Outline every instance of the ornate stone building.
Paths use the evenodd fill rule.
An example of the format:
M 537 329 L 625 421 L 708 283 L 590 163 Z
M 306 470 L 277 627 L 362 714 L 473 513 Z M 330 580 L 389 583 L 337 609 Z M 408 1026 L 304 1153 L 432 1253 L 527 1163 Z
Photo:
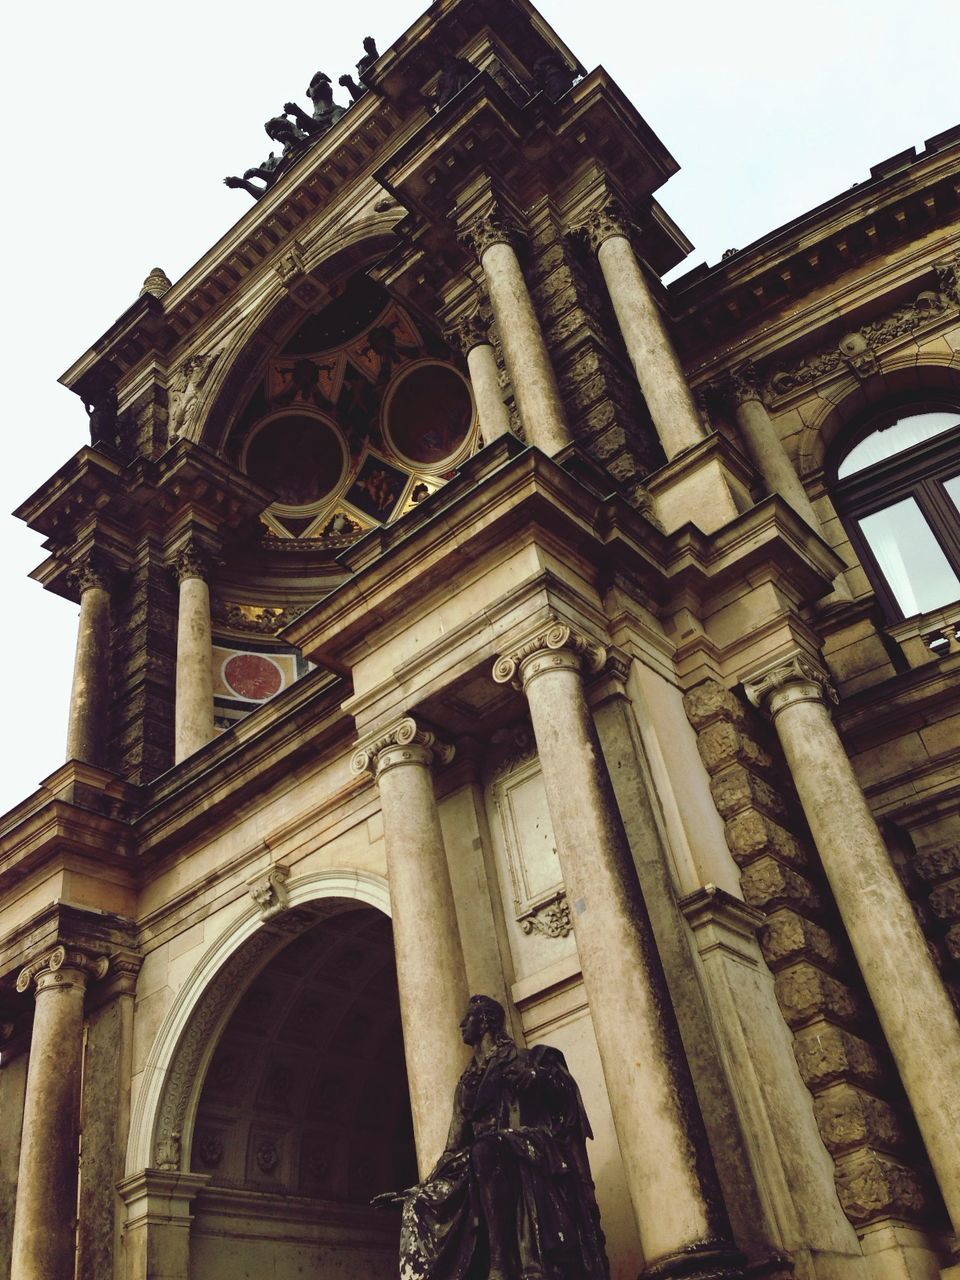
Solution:
M 518 1040 L 559 1046 L 579 1079 L 596 1135 L 590 1152 L 614 1276 L 955 1277 L 960 1205 L 960 340 L 960 130 L 874 167 L 869 180 L 718 264 L 660 284 L 690 247 L 654 197 L 677 164 L 603 69 L 587 72 L 526 0 L 441 0 L 386 53 L 369 57 L 341 115 L 316 77 L 314 115 L 270 124 L 284 155 L 243 180 L 257 199 L 225 237 L 174 285 L 161 273 L 63 378 L 90 408 L 91 439 L 17 513 L 48 540 L 37 580 L 81 607 L 67 762 L 0 822 L 0 1270 L 19 1280 L 216 1280 L 395 1276 L 396 1217 L 367 1207 L 372 1193 L 411 1183 L 442 1149 L 454 1083 L 465 1060 L 456 1025 L 470 990 L 499 997 Z

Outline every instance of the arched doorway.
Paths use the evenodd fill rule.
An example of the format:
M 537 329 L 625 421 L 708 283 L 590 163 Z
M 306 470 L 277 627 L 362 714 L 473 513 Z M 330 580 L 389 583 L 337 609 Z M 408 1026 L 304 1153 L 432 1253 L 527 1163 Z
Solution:
M 202 1086 L 191 1145 L 191 1171 L 210 1178 L 193 1205 L 189 1274 L 196 1280 L 261 1276 L 362 1277 L 392 1276 L 396 1271 L 397 1217 L 368 1208 L 372 1194 L 417 1180 L 389 918 L 376 909 L 352 905 L 353 909 L 326 916 L 278 952 L 249 984 L 221 1033 Z

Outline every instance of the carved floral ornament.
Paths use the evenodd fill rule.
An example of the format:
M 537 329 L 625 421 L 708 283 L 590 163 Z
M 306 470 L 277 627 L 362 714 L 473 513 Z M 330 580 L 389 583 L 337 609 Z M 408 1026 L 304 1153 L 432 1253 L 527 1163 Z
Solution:
M 520 927 L 525 934 L 529 935 L 535 932 L 549 938 L 566 938 L 573 930 L 572 916 L 565 891 L 561 890 L 552 899 L 517 917 Z
M 198 578 L 204 581 L 208 581 L 213 564 L 214 558 L 209 549 L 196 538 L 190 538 L 173 553 L 171 563 L 177 579 L 180 583 L 189 578 Z
M 490 318 L 478 309 L 445 331 L 445 336 L 458 347 L 464 358 L 476 347 L 482 345 L 491 345 L 491 340 L 489 332 Z
M 637 229 L 618 200 L 609 200 L 605 205 L 591 212 L 588 216 L 576 229 L 575 233 L 584 239 L 594 254 L 598 253 L 604 242 L 610 238 L 619 237 L 630 241 Z
M 482 262 L 483 255 L 492 245 L 505 244 L 514 247 L 520 230 L 500 202 L 493 202 L 487 211 L 472 220 L 466 227 L 459 237 L 462 243 L 476 255 L 477 261 Z
M 607 651 L 605 647 L 566 624 L 558 622 L 544 629 L 509 653 L 500 656 L 493 665 L 493 679 L 498 683 L 510 683 L 519 690 L 535 675 L 541 673 L 545 667 L 573 667 L 594 675 L 602 669 L 607 659 Z
M 804 653 L 796 652 L 779 659 L 743 681 L 744 691 L 751 704 L 773 717 L 785 707 L 801 701 L 812 701 L 835 705 L 839 701 L 836 693 L 825 672 Z
M 58 945 L 23 968 L 17 978 L 16 988 L 21 994 L 27 992 L 35 982 L 38 992 L 52 985 L 64 985 L 80 983 L 85 986 L 88 979 L 99 980 L 105 976 L 109 967 L 109 958 L 103 955 L 96 956 L 74 947 Z
M 68 582 L 81 596 L 89 589 L 99 589 L 111 591 L 115 581 L 115 570 L 99 551 L 88 555 L 68 572 Z
M 387 768 L 402 764 L 419 764 L 425 766 L 450 763 L 455 753 L 454 746 L 443 741 L 432 731 L 420 727 L 412 717 L 405 717 L 389 728 L 359 746 L 351 761 L 351 772 L 356 776 L 372 772 L 378 779 Z

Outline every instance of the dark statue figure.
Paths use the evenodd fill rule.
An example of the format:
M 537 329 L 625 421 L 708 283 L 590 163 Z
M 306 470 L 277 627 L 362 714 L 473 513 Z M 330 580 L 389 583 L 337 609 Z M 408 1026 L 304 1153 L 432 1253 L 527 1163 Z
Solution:
M 538 86 L 550 100 L 557 101 L 572 85 L 577 77 L 558 53 L 551 52 L 537 59 L 533 67 L 533 75 Z
M 521 1050 L 506 1033 L 504 1009 L 497 1001 L 473 995 L 461 1024 L 462 1037 L 475 1053 L 457 1085 L 447 1146 L 429 1177 L 413 1188 L 376 1197 L 374 1204 L 398 1203 L 403 1205 L 400 1252 L 401 1280 L 608 1280 L 609 1269 L 585 1144 L 592 1135 L 577 1086 L 560 1051 L 544 1044 Z
M 351 96 L 351 105 L 356 102 L 363 96 L 366 91 L 366 87 L 356 82 L 351 75 L 345 73 L 339 77 L 338 82 L 342 87 L 347 88 Z
M 293 123 L 284 116 L 270 118 L 264 125 L 264 129 L 270 138 L 283 146 L 283 153 L 278 157 L 272 150 L 266 159 L 258 166 L 254 166 L 245 170 L 242 177 L 231 176 L 224 178 L 224 184 L 231 188 L 240 188 L 246 190 L 255 199 L 260 199 L 279 177 L 283 162 L 289 159 L 306 137 Z M 261 187 L 254 184 L 251 178 L 258 178 L 266 184 Z
M 423 95 L 424 101 L 439 111 L 478 74 L 478 69 L 465 59 L 449 55 L 443 61 L 435 93 L 431 95 Z
M 118 445 L 120 434 L 118 420 L 118 400 L 116 388 L 110 385 L 90 397 L 84 397 L 84 403 L 89 419 L 89 428 L 91 444 L 95 448 L 105 446 L 115 449 Z
M 334 102 L 330 78 L 323 71 L 318 71 L 313 77 L 306 92 L 313 103 L 314 109 L 311 117 L 298 104 L 291 102 L 284 103 L 284 111 L 295 118 L 296 123 L 306 136 L 315 137 L 327 131 L 344 115 L 346 109 Z
M 368 36 L 363 39 L 364 56 L 357 63 L 357 70 L 359 78 L 362 82 L 367 71 L 380 56 L 373 36 Z

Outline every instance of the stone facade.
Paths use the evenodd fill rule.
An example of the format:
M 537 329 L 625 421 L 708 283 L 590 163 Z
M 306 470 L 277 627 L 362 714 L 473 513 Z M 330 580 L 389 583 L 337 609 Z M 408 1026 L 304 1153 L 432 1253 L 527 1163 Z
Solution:
M 19 1280 L 208 1280 L 241 1275 L 395 1276 L 397 1219 L 369 1208 L 369 1197 L 428 1172 L 441 1149 L 464 1052 L 456 1024 L 470 991 L 499 998 L 516 1039 L 562 1049 L 580 1085 L 596 1138 L 589 1153 L 614 1277 L 956 1278 L 960 1198 L 960 787 L 960 576 L 960 301 L 956 130 L 874 168 L 870 180 L 748 248 L 662 286 L 690 246 L 654 198 L 677 164 L 603 70 L 589 72 L 520 0 L 458 0 L 432 9 L 366 71 L 367 89 L 327 131 L 303 140 L 256 203 L 180 282 L 153 271 L 136 303 L 63 376 L 91 408 L 91 441 L 17 512 L 47 539 L 38 581 L 81 607 L 67 761 L 0 824 L 0 1269 Z M 871 517 L 913 501 L 934 532 L 927 563 L 901 575 Z M 895 467 L 884 454 L 850 477 L 851 452 L 923 418 Z M 438 70 L 453 48 L 478 73 L 438 107 Z

